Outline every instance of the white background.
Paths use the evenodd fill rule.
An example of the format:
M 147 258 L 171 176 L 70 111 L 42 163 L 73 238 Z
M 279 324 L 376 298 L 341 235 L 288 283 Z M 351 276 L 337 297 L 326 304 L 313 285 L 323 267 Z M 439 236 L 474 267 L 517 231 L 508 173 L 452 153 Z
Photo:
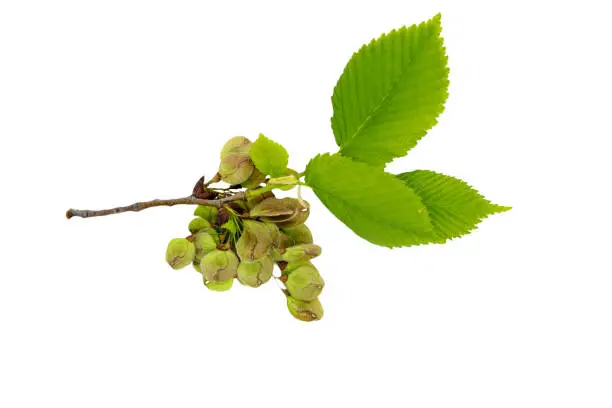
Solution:
M 311 407 L 315 406 L 446 407 L 612 407 L 612 284 L 610 255 L 610 32 L 605 2 L 481 1 L 272 2 L 136 1 L 4 1 L 0 2 L 0 251 L 0 407 Z M 323 320 L 309 325 L 290 318 L 275 282 L 256 290 L 237 286 L 227 293 L 210 293 L 193 270 L 172 271 L 163 261 L 167 240 L 185 234 L 192 207 L 174 207 L 88 220 L 63 218 L 67 208 L 103 208 L 145 199 L 186 195 L 200 175 L 215 173 L 219 150 L 227 138 L 239 134 L 254 138 L 261 132 L 285 145 L 291 154 L 291 166 L 302 171 L 311 156 L 336 149 L 330 126 L 332 89 L 350 55 L 363 43 L 391 29 L 427 19 L 441 11 L 451 73 L 450 97 L 439 124 L 407 156 L 392 163 L 389 170 L 430 169 L 462 177 L 496 203 L 514 206 L 513 211 L 487 219 L 475 233 L 446 245 L 388 250 L 364 242 L 331 215 L 309 190 L 304 194 L 314 205 L 309 223 L 325 253 L 315 262 L 328 282 L 321 299 L 327 312 Z

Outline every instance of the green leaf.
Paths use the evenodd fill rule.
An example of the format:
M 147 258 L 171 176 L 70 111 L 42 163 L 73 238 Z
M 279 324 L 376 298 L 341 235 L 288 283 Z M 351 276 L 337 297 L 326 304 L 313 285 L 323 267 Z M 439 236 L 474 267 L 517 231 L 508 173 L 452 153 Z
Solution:
M 305 172 L 305 181 L 329 210 L 358 235 L 375 244 L 389 247 L 408 246 L 430 242 L 433 237 L 431 224 L 425 207 L 420 198 L 398 178 L 378 168 L 338 155 L 323 154 L 317 156 L 310 161 Z
M 342 155 L 374 165 L 384 165 L 394 158 L 404 156 L 437 122 L 437 117 L 442 113 L 448 93 L 448 76 L 447 59 L 441 36 L 440 14 L 425 23 L 395 30 L 364 46 L 351 57 L 334 90 L 332 101 L 334 112 L 331 121 L 336 140 Z
M 427 208 L 436 237 L 436 241 L 442 243 L 449 239 L 458 237 L 467 234 L 474 229 L 478 223 L 489 215 L 510 210 L 511 207 L 500 206 L 492 203 L 463 181 L 456 178 L 431 171 L 417 170 L 396 176 L 403 181 L 419 195 Z
M 281 176 L 285 174 L 287 169 L 289 155 L 283 146 L 260 134 L 257 140 L 251 146 L 249 153 L 251 159 L 259 171 L 265 174 L 269 174 L 273 177 Z

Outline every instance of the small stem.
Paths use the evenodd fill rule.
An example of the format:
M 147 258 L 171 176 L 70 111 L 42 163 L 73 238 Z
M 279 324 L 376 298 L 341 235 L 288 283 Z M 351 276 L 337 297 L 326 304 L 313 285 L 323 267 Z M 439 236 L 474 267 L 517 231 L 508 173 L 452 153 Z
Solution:
M 239 192 L 235 194 L 224 198 L 214 200 L 204 199 L 199 199 L 193 196 L 171 199 L 157 199 L 143 202 L 139 202 L 126 206 L 102 210 L 86 210 L 70 209 L 65 213 L 68 219 L 75 217 L 88 218 L 128 212 L 136 212 L 154 207 L 163 206 L 186 205 L 198 205 L 213 206 L 217 208 L 221 208 L 226 204 L 233 201 L 244 200 L 245 196 L 244 192 Z
M 249 199 L 256 196 L 260 195 L 269 191 L 273 190 L 276 186 L 266 186 L 252 190 L 249 190 L 247 196 Z
M 209 181 L 204 184 L 204 188 L 205 187 L 211 186 L 210 185 L 218 182 L 221 180 L 221 176 L 220 173 L 217 172 Z
M 305 208 L 309 208 L 309 204 L 305 201 L 303 199 L 301 195 L 301 190 L 303 185 L 304 185 L 303 183 L 299 183 L 298 185 L 297 192 L 298 200 L 301 205 Z
M 248 190 L 247 193 L 247 198 L 251 198 L 265 193 L 271 191 L 275 189 L 280 189 L 284 187 L 298 185 L 296 184 L 270 184 L 263 187 L 252 190 Z
M 273 178 L 269 179 L 267 182 L 268 185 L 294 185 L 298 180 L 296 176 L 294 175 L 288 175 L 290 176 L 285 176 Z

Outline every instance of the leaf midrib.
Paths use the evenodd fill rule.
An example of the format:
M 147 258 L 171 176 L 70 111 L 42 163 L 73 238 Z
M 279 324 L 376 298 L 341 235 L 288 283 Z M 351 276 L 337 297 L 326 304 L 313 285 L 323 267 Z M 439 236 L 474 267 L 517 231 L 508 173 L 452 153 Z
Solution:
M 345 149 L 345 147 L 359 135 L 364 127 L 376 116 L 381 108 L 393 94 L 398 90 L 399 84 L 404 78 L 405 72 L 407 71 L 408 67 L 412 65 L 413 61 L 412 58 L 405 68 L 402 68 L 401 72 L 398 76 L 398 78 L 392 86 L 390 90 L 387 94 L 382 100 L 375 108 L 370 111 L 370 113 L 362 123 L 348 140 L 345 145 L 341 149 L 341 151 Z

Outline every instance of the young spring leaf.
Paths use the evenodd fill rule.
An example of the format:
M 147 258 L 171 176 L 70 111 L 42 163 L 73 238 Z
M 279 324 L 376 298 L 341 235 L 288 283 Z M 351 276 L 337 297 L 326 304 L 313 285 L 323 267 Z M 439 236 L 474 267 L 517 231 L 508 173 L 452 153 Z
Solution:
M 271 175 L 273 177 L 278 177 L 283 175 L 286 173 L 288 162 L 288 154 L 284 147 L 261 134 L 252 145 L 250 149 L 250 157 L 258 170 L 262 173 Z
M 409 246 L 429 242 L 433 239 L 432 228 L 425 206 L 417 194 L 398 178 L 379 169 L 343 156 L 325 154 L 317 156 L 310 161 L 305 172 L 305 181 L 329 210 L 358 235 L 374 244 L 390 247 Z
M 448 76 L 447 59 L 441 36 L 440 14 L 425 23 L 395 30 L 364 46 L 352 56 L 336 85 L 332 98 L 334 114 L 331 120 L 336 140 L 342 155 L 377 166 L 390 162 L 394 158 L 404 156 L 436 123 L 448 95 Z
M 474 229 L 478 223 L 489 215 L 510 210 L 510 208 L 494 204 L 487 200 L 465 182 L 456 178 L 431 171 L 417 170 L 396 176 L 403 181 L 419 195 L 427 208 L 434 230 L 437 242 L 442 243 L 449 239 L 458 237 L 467 234 Z

